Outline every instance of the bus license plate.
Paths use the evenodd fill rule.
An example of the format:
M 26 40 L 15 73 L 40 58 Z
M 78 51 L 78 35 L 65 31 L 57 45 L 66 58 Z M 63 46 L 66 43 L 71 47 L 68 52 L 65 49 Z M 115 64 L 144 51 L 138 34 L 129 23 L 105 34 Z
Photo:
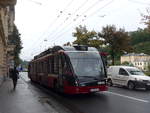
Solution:
M 94 92 L 99 91 L 99 88 L 93 88 L 95 89 L 90 89 L 91 92 Z
M 104 85 L 106 83 L 103 81 L 99 82 L 98 81 L 98 85 Z

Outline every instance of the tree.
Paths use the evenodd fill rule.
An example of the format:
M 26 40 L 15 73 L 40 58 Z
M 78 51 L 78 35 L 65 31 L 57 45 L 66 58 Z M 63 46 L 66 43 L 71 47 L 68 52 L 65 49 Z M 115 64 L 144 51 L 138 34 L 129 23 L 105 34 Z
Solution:
M 62 45 L 64 46 L 69 46 L 73 45 L 69 42 L 68 42 L 64 44 Z
M 143 18 L 142 17 L 142 21 L 146 26 L 145 30 L 149 31 L 150 33 L 150 9 L 146 9 L 147 14 L 141 14 Z
M 150 32 L 148 32 L 148 31 L 144 29 L 145 30 L 141 29 L 136 30 L 138 31 L 130 32 L 130 35 L 132 39 L 131 41 L 133 42 L 131 42 L 133 46 L 134 45 L 144 42 L 150 42 Z
M 22 44 L 20 34 L 16 26 L 14 26 L 13 32 L 11 38 L 12 39 L 10 39 L 12 44 L 15 45 L 14 52 L 14 57 L 15 65 L 18 66 L 20 62 L 19 54 L 20 54 L 22 48 Z
M 141 53 L 150 54 L 150 32 L 144 29 L 145 30 L 141 29 L 136 30 L 138 31 L 130 32 L 132 47 L 133 45 L 134 52 L 139 53 Z
M 130 44 L 130 39 L 131 39 L 127 32 L 125 32 L 125 30 L 120 28 L 118 31 L 114 25 L 108 25 L 105 27 L 103 27 L 101 32 L 97 34 L 100 35 L 98 36 L 104 39 L 104 41 L 105 45 L 109 45 L 108 46 L 110 50 L 110 52 L 109 52 L 111 56 L 113 66 L 115 61 L 115 56 L 119 54 L 121 54 L 125 52 L 128 52 L 132 50 L 132 48 Z
M 94 30 L 92 31 L 88 31 L 85 25 L 84 27 L 80 25 L 79 27 L 76 27 L 76 31 L 74 33 L 73 31 L 73 36 L 78 38 L 72 43 L 80 45 L 86 45 L 98 48 L 100 47 L 101 44 L 102 46 L 103 41 L 102 43 L 102 39 L 101 41 L 97 35 L 97 34 Z
M 149 73 L 150 71 L 150 63 L 148 63 L 148 68 L 147 66 Z
M 148 42 L 144 42 L 137 44 L 133 46 L 135 52 L 138 53 L 144 53 L 150 55 L 150 41 Z

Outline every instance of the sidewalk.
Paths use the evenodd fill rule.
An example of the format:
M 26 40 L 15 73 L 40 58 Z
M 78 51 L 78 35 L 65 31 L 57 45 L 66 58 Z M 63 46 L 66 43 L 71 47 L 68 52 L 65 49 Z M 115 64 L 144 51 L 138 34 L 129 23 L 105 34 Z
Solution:
M 4 77 L 2 76 L 0 76 L 0 87 L 1 87 L 4 81 Z
M 13 88 L 12 80 L 10 79 L 8 79 L 1 85 L 0 90 L 0 113 L 60 113 L 53 108 L 45 103 L 41 103 L 28 87 L 28 85 L 21 79 L 19 79 L 17 86 L 15 91 L 12 90 Z

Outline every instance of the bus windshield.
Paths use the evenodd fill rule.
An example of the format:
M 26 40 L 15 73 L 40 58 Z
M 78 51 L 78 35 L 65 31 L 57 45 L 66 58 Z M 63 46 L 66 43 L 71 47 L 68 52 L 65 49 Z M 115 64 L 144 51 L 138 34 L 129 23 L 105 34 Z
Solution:
M 103 63 L 101 58 L 98 52 L 69 52 L 67 53 L 70 58 L 70 60 L 72 64 L 74 71 L 77 76 L 94 76 L 92 77 L 97 76 L 105 76 Z

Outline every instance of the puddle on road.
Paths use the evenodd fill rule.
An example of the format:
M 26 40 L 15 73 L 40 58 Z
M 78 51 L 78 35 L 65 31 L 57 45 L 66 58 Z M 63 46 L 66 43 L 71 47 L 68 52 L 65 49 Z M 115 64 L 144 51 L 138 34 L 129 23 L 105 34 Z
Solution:
M 37 97 L 40 99 L 38 101 L 42 103 L 47 103 L 48 100 L 49 102 L 49 98 L 47 97 Z
M 37 97 L 40 99 L 38 100 L 41 104 L 45 105 L 43 104 L 46 104 L 50 106 L 54 109 L 57 109 L 53 103 L 51 103 L 51 99 L 50 101 L 49 97 Z

